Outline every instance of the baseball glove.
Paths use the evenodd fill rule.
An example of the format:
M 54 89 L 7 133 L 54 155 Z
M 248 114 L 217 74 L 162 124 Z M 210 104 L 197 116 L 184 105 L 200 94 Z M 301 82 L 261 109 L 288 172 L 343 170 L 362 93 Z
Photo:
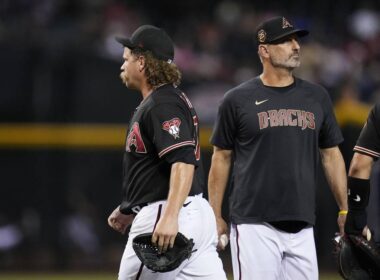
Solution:
M 194 251 L 192 251 L 194 244 L 193 240 L 187 238 L 182 234 L 178 232 L 175 241 L 173 248 L 169 248 L 165 253 L 159 253 L 158 247 L 154 246 L 151 241 L 152 237 L 152 233 L 147 233 L 141 234 L 137 236 L 133 239 L 133 248 L 136 254 L 140 260 L 147 268 L 156 272 L 166 272 L 171 271 L 179 267 L 182 262 L 186 259 L 189 259 L 191 255 Z
M 338 269 L 342 277 L 347 280 L 359 280 L 380 279 L 380 253 L 379 249 L 373 241 L 369 241 L 361 235 L 346 235 L 344 236 L 335 238 L 335 248 L 334 253 L 337 259 Z

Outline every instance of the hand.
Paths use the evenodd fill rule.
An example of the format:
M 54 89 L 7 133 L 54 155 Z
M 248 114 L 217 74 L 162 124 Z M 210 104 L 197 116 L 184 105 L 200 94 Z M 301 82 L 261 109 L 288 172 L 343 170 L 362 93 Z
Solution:
M 372 239 L 372 235 L 370 229 L 369 230 L 368 226 L 365 226 L 362 232 L 362 235 L 368 240 L 366 241 L 370 241 Z
M 152 243 L 159 248 L 159 253 L 163 253 L 167 251 L 168 247 L 173 248 L 176 236 L 178 232 L 178 218 L 174 218 L 168 217 L 163 216 L 159 221 L 157 224 L 152 237 Z
M 108 222 L 109 226 L 113 228 L 115 230 L 123 234 L 125 233 L 127 227 L 132 223 L 135 216 L 135 215 L 132 214 L 128 215 L 122 214 L 119 209 L 120 207 L 119 205 L 111 214 L 108 218 Z
M 338 224 L 339 232 L 340 236 L 343 236 L 345 232 L 344 229 L 344 228 L 346 221 L 347 214 L 338 214 L 337 223 Z
M 221 241 L 220 240 L 221 235 L 225 234 L 228 236 L 229 236 L 227 223 L 226 223 L 222 217 L 218 217 L 220 218 L 216 218 L 217 231 L 218 235 L 218 239 L 217 250 L 224 250 L 224 247 Z

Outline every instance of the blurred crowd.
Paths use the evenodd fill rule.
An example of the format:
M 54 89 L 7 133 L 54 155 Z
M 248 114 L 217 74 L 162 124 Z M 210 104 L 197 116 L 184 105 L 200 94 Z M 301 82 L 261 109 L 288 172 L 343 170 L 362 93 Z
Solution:
M 182 87 L 191 98 L 200 116 L 202 123 L 212 127 L 215 118 L 218 102 L 226 91 L 241 82 L 259 74 L 261 70 L 253 35 L 255 28 L 260 21 L 271 16 L 284 15 L 298 26 L 310 30 L 310 35 L 301 41 L 301 68 L 295 72 L 299 77 L 322 84 L 328 89 L 334 103 L 337 117 L 346 139 L 342 150 L 348 164 L 350 159 L 353 145 L 372 105 L 380 99 L 380 1 L 319 0 L 305 1 L 290 0 L 277 3 L 271 1 L 195 0 L 190 1 L 152 0 L 0 0 L 0 65 L 7 61 L 8 68 L 0 68 L 0 88 L 3 104 L 18 104 L 13 107 L 0 104 L 0 116 L 6 116 L 1 121 L 32 121 L 21 117 L 7 118 L 12 114 L 24 117 L 28 103 L 35 107 L 35 120 L 46 121 L 42 112 L 52 99 L 51 95 L 63 90 L 53 111 L 56 115 L 66 107 L 84 102 L 97 105 L 98 100 L 83 99 L 70 103 L 64 100 L 72 98 L 72 91 L 82 89 L 69 84 L 74 80 L 71 68 L 67 65 L 80 56 L 92 57 L 122 65 L 122 47 L 113 39 L 118 35 L 130 35 L 141 24 L 152 24 L 164 28 L 175 41 L 175 62 L 183 72 Z M 71 200 L 79 208 L 60 214 L 59 224 L 46 233 L 58 237 L 51 242 L 61 257 L 71 245 L 88 255 L 98 254 L 107 234 L 104 229 L 106 214 L 104 208 L 110 206 L 104 204 L 101 209 L 95 203 L 102 195 L 90 202 L 85 191 L 78 191 Z M 6 264 L 9 259 L 2 258 L 1 252 L 6 252 L 17 246 L 27 235 L 31 241 L 41 230 L 40 212 L 33 209 L 23 209 L 19 221 L 14 223 L 0 214 L 0 262 Z M 93 177 L 106 181 L 103 168 L 98 175 L 93 169 L 86 171 Z M 58 160 L 46 156 L 43 160 L 51 168 Z M 94 62 L 91 69 L 81 68 L 82 74 L 102 66 Z M 55 206 L 55 201 L 40 208 L 47 212 Z M 21 55 L 8 56 L 9 51 L 22 49 Z M 17 77 L 10 86 L 9 73 L 15 73 Z M 108 164 L 100 160 L 95 165 L 104 167 Z M 90 182 L 88 186 L 89 194 L 96 182 Z M 111 170 L 108 175 L 115 177 L 119 174 Z M 77 178 L 76 170 L 71 170 L 72 178 Z M 119 159 L 116 155 L 115 168 L 119 168 Z M 118 193 L 118 186 L 113 186 L 115 197 Z M 18 88 L 18 93 L 13 92 L 10 88 Z M 56 222 L 51 217 L 50 226 Z M 103 74 L 110 69 L 103 67 Z M 55 172 L 57 177 L 62 176 L 60 172 Z M 45 174 L 41 167 L 40 176 Z M 53 94 L 54 84 L 58 84 Z M 63 112 L 73 112 L 71 108 Z M 71 164 L 67 158 L 67 167 Z M 78 163 L 78 170 L 83 166 Z M 99 219 L 99 212 L 104 216 Z M 99 115 L 99 110 L 93 113 Z M 92 78 L 89 74 L 86 79 Z
M 299 1 L 284 1 L 273 8 L 268 9 L 269 3 L 255 3 L 251 1 L 204 1 L 196 0 L 186 4 L 182 1 L 174 1 L 82 0 L 3 0 L 0 9 L 0 42 L 11 42 L 25 45 L 52 56 L 74 51 L 87 53 L 121 62 L 121 49 L 119 44 L 115 42 L 114 37 L 121 34 L 130 35 L 140 24 L 152 24 L 164 27 L 176 42 L 175 62 L 184 73 L 183 86 L 193 98 L 204 122 L 211 124 L 216 113 L 207 105 L 219 99 L 225 90 L 259 73 L 260 67 L 253 36 L 255 27 L 262 19 L 281 14 L 288 16 L 297 26 L 310 29 L 311 35 L 302 44 L 302 66 L 297 73 L 300 77 L 320 83 L 329 89 L 334 101 L 341 99 L 353 99 L 360 102 L 373 103 L 379 95 L 380 81 L 379 73 L 380 69 L 380 3 L 375 1 L 313 1 L 306 3 Z

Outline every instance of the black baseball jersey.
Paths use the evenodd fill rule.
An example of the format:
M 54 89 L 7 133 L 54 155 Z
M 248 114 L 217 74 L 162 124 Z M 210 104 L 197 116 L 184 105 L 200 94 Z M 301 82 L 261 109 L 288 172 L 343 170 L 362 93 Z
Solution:
M 217 119 L 211 140 L 212 144 L 223 149 L 233 150 L 234 162 L 232 176 L 232 185 L 230 199 L 230 209 L 231 221 L 236 224 L 262 222 L 291 221 L 304 221 L 312 225 L 315 221 L 315 188 L 319 158 L 319 148 L 327 148 L 335 146 L 344 141 L 334 115 L 331 101 L 325 89 L 321 87 L 297 78 L 292 86 L 281 88 L 273 88 L 264 86 L 260 78 L 256 77 L 227 92 L 219 108 Z
M 203 189 L 203 171 L 200 156 L 198 129 L 198 118 L 194 109 L 186 95 L 177 88 L 171 85 L 164 85 L 154 91 L 139 105 L 130 121 L 126 142 L 126 149 L 123 162 L 123 198 L 120 208 L 121 212 L 127 214 L 137 212 L 148 203 L 166 199 L 168 194 L 171 169 L 171 164 L 175 162 L 182 162 L 194 164 L 196 168 L 190 195 L 201 193 Z
M 380 104 L 376 104 L 371 111 L 369 115 L 366 123 L 362 130 L 360 135 L 354 148 L 354 151 L 373 157 L 376 161 L 380 155 Z

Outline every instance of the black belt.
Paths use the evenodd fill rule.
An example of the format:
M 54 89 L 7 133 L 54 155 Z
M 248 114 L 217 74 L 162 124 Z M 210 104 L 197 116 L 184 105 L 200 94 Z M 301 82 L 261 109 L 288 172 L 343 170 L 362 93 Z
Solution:
M 303 221 L 277 221 L 275 222 L 267 222 L 271 225 L 277 229 L 290 233 L 296 233 L 310 225 L 307 222 Z
M 138 204 L 130 208 L 124 209 L 122 211 L 123 214 L 128 215 L 133 214 L 137 215 L 141 210 L 144 207 L 152 203 L 157 202 L 155 201 L 153 202 L 147 202 Z M 184 207 L 188 206 L 191 202 L 187 202 L 189 203 L 184 203 L 183 206 Z M 195 195 L 190 195 L 187 197 L 194 197 L 200 194 L 193 194 Z

